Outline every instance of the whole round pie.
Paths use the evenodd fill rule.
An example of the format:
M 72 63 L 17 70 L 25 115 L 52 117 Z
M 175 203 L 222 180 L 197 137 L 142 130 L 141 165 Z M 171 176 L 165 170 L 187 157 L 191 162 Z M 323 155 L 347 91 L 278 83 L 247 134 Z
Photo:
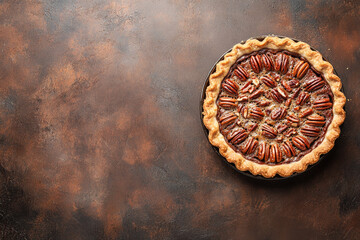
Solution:
M 341 80 L 334 74 L 332 65 L 324 60 L 320 53 L 311 49 L 309 45 L 303 42 L 296 42 L 288 38 L 269 37 L 263 40 L 251 39 L 242 44 L 235 45 L 229 53 L 225 55 L 223 60 L 217 63 L 215 72 L 210 76 L 203 107 L 203 121 L 209 132 L 208 138 L 211 144 L 219 148 L 219 152 L 230 162 L 235 164 L 236 168 L 242 171 L 249 171 L 255 175 L 261 175 L 267 178 L 273 177 L 277 174 L 284 177 L 306 170 L 308 165 L 316 163 L 321 155 L 331 150 L 340 133 L 340 126 L 345 118 L 344 106 L 346 99 L 341 90 Z

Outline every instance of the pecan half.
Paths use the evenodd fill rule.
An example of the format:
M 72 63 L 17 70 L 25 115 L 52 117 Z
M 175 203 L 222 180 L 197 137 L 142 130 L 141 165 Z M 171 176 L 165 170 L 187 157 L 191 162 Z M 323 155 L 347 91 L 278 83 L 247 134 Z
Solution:
M 248 96 L 244 95 L 240 95 L 237 100 L 239 102 L 246 102 L 248 100 Z
M 251 81 L 246 82 L 243 86 L 242 86 L 240 90 L 242 92 L 240 93 L 245 93 L 249 90 L 251 83 Z
M 297 97 L 299 94 L 301 90 L 300 88 L 296 89 L 295 91 L 291 97 L 293 99 L 297 98 Z
M 265 115 L 260 108 L 256 107 L 252 107 L 250 110 L 250 117 L 254 118 L 255 119 L 261 120 L 264 116 Z
M 261 59 L 259 55 L 254 55 L 256 56 L 251 56 L 250 59 L 250 64 L 253 69 L 255 73 L 259 73 L 261 70 L 262 66 Z
M 220 97 L 219 100 L 218 104 L 220 104 L 218 105 L 225 108 L 229 108 L 237 106 L 236 105 L 236 99 L 228 97 Z
M 257 88 L 260 84 L 260 82 L 258 78 L 253 78 L 252 81 L 253 85 Z
M 305 90 L 311 92 L 315 91 L 321 88 L 325 85 L 325 81 L 320 77 L 316 77 L 316 78 L 311 79 L 305 82 L 304 87 Z
M 243 106 L 240 108 L 240 112 L 241 114 L 245 119 L 248 118 L 249 113 L 248 108 L 247 106 Z
M 317 90 L 317 93 L 315 94 L 319 95 L 323 94 L 327 94 L 329 90 L 328 88 L 324 88 Z
M 265 121 L 265 123 L 269 124 L 270 126 L 274 126 L 276 123 L 277 122 L 269 118 L 268 117 Z M 267 115 L 269 115 L 271 114 L 267 112 L 272 110 L 268 109 L 267 109 L 265 110 Z
M 292 90 L 292 89 L 288 83 L 287 81 L 283 80 L 281 80 L 281 85 L 289 92 L 293 91 Z
M 283 119 L 286 115 L 287 111 L 285 108 L 280 108 L 282 107 L 275 109 L 271 112 L 270 118 L 271 116 L 271 119 L 275 120 L 279 119 Z
M 273 144 L 270 149 L 270 158 L 269 156 L 270 162 L 274 163 L 275 162 L 280 162 L 282 159 L 282 154 L 280 148 L 278 144 Z
M 281 133 L 286 130 L 289 126 L 284 124 L 280 124 L 282 125 L 278 125 L 277 128 L 278 132 Z
M 242 108 L 245 107 L 245 104 L 241 103 L 239 103 L 237 107 L 237 112 L 241 113 Z
M 283 98 L 282 94 L 280 94 L 279 90 L 275 88 L 276 89 L 273 89 L 270 91 L 270 95 L 273 100 L 279 102 L 279 103 L 284 102 L 282 101 L 286 98 Z
M 286 92 L 282 87 L 278 87 L 277 90 L 283 99 L 285 100 L 289 97 L 288 96 Z
M 228 141 L 235 145 L 240 143 L 244 141 L 248 136 L 248 134 L 244 129 L 240 128 L 228 134 L 227 137 Z
M 313 107 L 318 110 L 324 110 L 328 109 L 332 107 L 332 104 L 329 98 L 322 98 L 324 99 L 320 99 L 313 102 Z
M 284 136 L 289 137 L 292 135 L 297 134 L 296 130 L 292 128 L 289 128 L 285 133 L 284 131 Z
M 275 61 L 275 65 L 274 67 L 276 71 L 279 71 L 283 73 L 284 74 L 288 71 L 289 57 L 287 54 L 281 53 L 279 53 Z
M 316 137 L 320 134 L 320 130 L 321 129 L 317 128 L 310 126 L 305 125 L 305 126 L 302 127 L 300 131 L 303 135 L 311 137 Z
M 298 148 L 303 151 L 309 148 L 310 146 L 310 144 L 306 138 L 302 136 L 296 136 L 292 138 L 292 143 Z
M 286 141 L 282 144 L 282 148 L 286 156 L 290 158 L 290 157 L 295 156 L 296 152 L 295 148 L 293 146 L 289 141 Z
M 238 95 L 239 86 L 238 85 L 234 80 L 230 79 L 225 79 L 222 83 L 222 88 L 227 92 L 231 94 Z
M 313 112 L 314 111 L 310 108 L 308 108 L 306 109 L 300 113 L 299 114 L 298 116 L 301 118 L 303 118 L 307 116 L 312 114 Z
M 264 76 L 260 79 L 266 86 L 267 86 L 272 88 L 276 86 L 277 85 L 274 79 L 270 75 L 266 75 Z
M 309 94 L 305 92 L 301 92 L 298 97 L 296 101 L 296 104 L 301 106 L 302 105 L 306 103 L 310 98 L 310 95 Z
M 234 74 L 242 81 L 244 81 L 248 79 L 249 78 L 249 74 L 248 73 L 241 65 L 237 65 L 235 71 L 234 69 Z
M 272 127 L 268 125 L 263 125 L 262 130 L 262 135 L 268 138 L 272 139 L 276 137 L 278 133 L 277 130 Z
M 249 98 L 251 99 L 255 99 L 261 96 L 264 92 L 264 90 L 263 89 L 259 89 L 257 90 L 250 95 Z
M 292 114 L 290 114 L 285 118 L 289 121 L 295 123 L 299 123 L 300 122 L 299 118 Z
M 248 124 L 247 129 L 248 132 L 251 132 L 255 130 L 258 126 L 258 124 L 256 123 L 250 123 L 252 124 Z
M 256 88 L 252 85 L 251 85 L 248 90 L 249 93 L 252 93 L 255 89 Z
M 270 146 L 265 142 L 261 142 L 259 145 L 258 155 L 258 159 L 261 160 L 267 161 L 269 157 L 270 153 Z
M 299 87 L 300 84 L 298 80 L 294 79 L 293 79 L 288 82 L 288 83 L 291 88 L 294 88 Z
M 291 98 L 290 98 L 286 100 L 285 105 L 287 107 L 289 107 L 291 104 Z
M 242 150 L 243 154 L 251 154 L 256 148 L 258 144 L 258 141 L 252 137 L 250 137 L 241 150 Z
M 265 100 L 257 102 L 257 105 L 262 107 L 267 106 L 269 106 L 271 103 L 272 102 L 268 100 Z
M 302 61 L 297 62 L 295 66 L 294 67 L 292 75 L 294 77 L 298 77 L 296 78 L 300 79 L 306 74 L 308 69 L 309 69 L 309 64 L 307 62 L 300 60 Z
M 232 124 L 236 121 L 237 117 L 234 113 L 230 112 L 231 113 L 226 113 L 220 116 L 219 120 L 221 125 L 223 125 L 225 127 Z
M 265 54 L 263 54 L 262 57 L 262 62 L 264 66 L 267 71 L 271 71 L 273 67 L 273 61 L 271 57 Z
M 307 117 L 308 120 L 306 121 L 306 125 L 307 124 L 311 126 L 321 127 L 321 126 L 325 125 L 326 122 L 324 117 L 319 115 L 314 115 Z

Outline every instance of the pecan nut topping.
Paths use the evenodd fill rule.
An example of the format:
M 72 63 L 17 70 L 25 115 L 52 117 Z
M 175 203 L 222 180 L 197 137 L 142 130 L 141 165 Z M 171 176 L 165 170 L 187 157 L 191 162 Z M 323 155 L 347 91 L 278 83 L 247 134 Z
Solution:
M 286 156 L 290 158 L 290 157 L 295 156 L 296 152 L 295 148 L 293 146 L 289 141 L 286 141 L 282 144 L 282 148 Z
M 261 142 L 259 145 L 258 155 L 258 159 L 260 160 L 264 160 L 265 162 L 269 160 L 268 159 L 270 154 L 270 146 L 265 142 Z
M 306 138 L 302 136 L 296 136 L 292 138 L 292 142 L 295 146 L 296 147 L 301 150 L 304 151 L 308 149 L 309 147 L 310 149 L 310 144 Z
M 291 104 L 291 100 L 292 102 L 291 98 L 290 98 L 286 100 L 285 105 L 287 107 L 289 107 Z
M 259 88 L 260 82 L 258 78 L 253 78 L 252 81 L 253 85 L 257 88 L 258 86 Z
M 301 90 L 299 87 L 298 90 L 297 88 L 291 97 L 292 99 L 296 99 L 301 91 Z
M 308 120 L 306 122 L 307 125 L 320 127 L 324 125 L 325 125 L 326 122 L 324 117 L 319 115 L 314 115 L 307 117 Z
M 297 118 L 294 114 L 290 114 L 285 118 L 289 121 L 295 123 L 299 123 L 300 121 L 298 117 Z
M 262 131 L 262 135 L 268 138 L 272 139 L 276 137 L 278 133 L 277 130 L 270 126 L 266 124 L 264 126 L 263 124 Z
M 241 104 L 241 105 L 238 106 L 238 110 L 245 119 L 248 118 L 249 113 L 248 108 L 247 106 Z
M 250 117 L 256 119 L 261 120 L 264 116 L 265 115 L 262 111 L 261 108 L 255 107 L 254 107 L 250 109 Z
M 279 71 L 284 74 L 288 71 L 289 57 L 287 54 L 281 53 L 277 56 L 277 57 L 275 61 L 275 65 L 274 67 L 276 71 Z
M 249 92 L 250 94 L 250 92 L 253 87 L 253 86 L 249 84 L 249 85 L 244 86 L 241 90 L 241 93 L 245 93 Z
M 241 128 L 229 133 L 227 136 L 228 141 L 235 145 L 240 143 L 244 141 L 248 136 L 248 133 L 243 129 Z
M 227 79 L 222 82 L 222 87 L 225 91 L 229 93 L 237 96 L 238 94 L 239 87 L 235 81 L 231 79 Z
M 262 57 L 262 62 L 264 66 L 267 71 L 271 71 L 273 67 L 273 62 L 272 58 L 268 56 L 265 54 L 263 54 Z
M 238 65 L 237 66 L 235 70 L 234 69 L 234 74 L 242 81 L 244 81 L 248 79 L 249 78 L 249 74 L 242 66 Z
M 236 99 L 228 97 L 221 97 L 220 96 L 218 105 L 225 108 L 229 108 L 237 106 L 236 105 Z
M 278 133 L 281 133 L 285 131 L 285 130 L 290 126 L 283 124 L 277 126 Z
M 254 55 L 256 56 L 251 56 L 250 59 L 250 64 L 253 69 L 255 73 L 259 73 L 261 70 L 262 66 L 261 59 L 259 55 Z
M 269 160 L 271 163 L 280 162 L 282 158 L 282 155 L 281 150 L 278 144 L 274 144 L 272 145 L 271 146 L 270 151 L 270 155 Z
M 237 117 L 234 113 L 228 113 L 224 114 L 219 118 L 220 124 L 224 126 L 225 127 L 232 124 L 236 121 Z
M 240 95 L 237 100 L 239 102 L 244 102 L 248 101 L 248 96 L 244 95 Z
M 320 99 L 313 102 L 313 107 L 318 110 L 324 110 L 328 109 L 332 107 L 332 104 L 329 98 L 322 98 L 324 99 Z
M 289 128 L 286 132 L 285 131 L 283 135 L 287 137 L 291 137 L 289 136 L 293 135 L 297 134 L 296 130 L 293 128 Z
M 282 87 L 278 87 L 277 90 L 282 98 L 285 100 L 289 97 L 288 96 L 286 92 Z
M 249 93 L 252 93 L 255 89 L 254 85 L 251 85 L 248 90 Z
M 270 92 L 270 95 L 273 100 L 277 102 L 282 103 L 286 98 L 285 99 L 281 92 L 281 90 L 279 91 L 280 88 L 274 88 L 276 89 L 272 89 Z
M 301 92 L 298 97 L 296 101 L 296 104 L 301 106 L 302 105 L 306 103 L 310 98 L 310 95 L 309 94 L 305 92 Z
M 282 107 L 275 109 L 271 112 L 270 118 L 274 120 L 277 120 L 282 119 L 286 116 L 287 110 L 284 108 L 280 108 Z
M 258 100 L 257 105 L 262 107 L 269 106 L 271 103 L 271 101 L 267 100 L 262 100 L 264 101 L 259 101 Z
M 311 92 L 321 89 L 325 84 L 325 82 L 322 78 L 318 77 L 311 79 L 306 82 L 305 81 L 304 88 L 305 90 Z
M 320 130 L 319 128 L 311 127 L 313 126 L 304 125 L 300 130 L 301 133 L 306 136 L 311 137 L 316 137 L 320 134 Z
M 281 80 L 281 85 L 289 92 L 293 91 L 292 90 L 292 89 L 288 82 L 284 80 Z
M 314 111 L 310 108 L 306 109 L 300 113 L 299 114 L 298 116 L 301 118 L 307 117 L 308 116 L 312 114 L 313 112 Z
M 248 125 L 250 126 L 247 127 L 247 131 L 250 132 L 254 131 L 258 126 L 258 124 L 256 123 L 252 123 Z
M 288 84 L 291 88 L 295 88 L 299 87 L 300 84 L 298 80 L 294 79 L 293 79 L 289 81 Z
M 306 62 L 302 60 L 298 62 L 297 62 L 295 66 L 294 67 L 292 75 L 293 77 L 297 77 L 299 79 L 303 78 L 307 72 L 307 71 L 309 68 L 309 64 Z
M 258 144 L 258 142 L 255 138 L 251 137 L 249 137 L 247 142 L 245 144 L 242 149 L 243 154 L 249 154 L 253 153 L 256 148 Z
M 274 88 L 277 84 L 273 78 L 269 75 L 264 75 L 266 76 L 263 76 L 260 80 L 267 86 L 271 88 Z
M 261 96 L 264 92 L 264 90 L 263 89 L 259 89 L 257 90 L 250 95 L 249 98 L 251 99 L 255 99 Z
M 251 82 L 249 81 L 245 83 L 244 86 L 242 86 L 240 90 L 242 92 L 240 93 L 244 93 L 248 92 L 249 88 L 250 88 Z

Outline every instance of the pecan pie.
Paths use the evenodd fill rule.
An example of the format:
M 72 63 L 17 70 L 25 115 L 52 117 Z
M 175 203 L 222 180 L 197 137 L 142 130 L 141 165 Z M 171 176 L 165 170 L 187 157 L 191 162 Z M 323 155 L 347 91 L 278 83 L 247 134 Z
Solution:
M 277 174 L 284 177 L 306 170 L 308 165 L 316 163 L 321 155 L 330 151 L 340 133 L 339 127 L 345 119 L 344 105 L 347 100 L 341 91 L 341 81 L 333 72 L 333 66 L 324 60 L 319 52 L 312 50 L 309 45 L 303 42 L 296 42 L 288 38 L 267 37 L 262 41 L 251 39 L 242 44 L 238 44 L 217 64 L 215 72 L 210 76 L 203 107 L 203 121 L 209 132 L 209 139 L 212 145 L 218 147 L 221 154 L 241 171 L 249 171 L 255 175 L 261 175 L 267 178 L 273 177 Z

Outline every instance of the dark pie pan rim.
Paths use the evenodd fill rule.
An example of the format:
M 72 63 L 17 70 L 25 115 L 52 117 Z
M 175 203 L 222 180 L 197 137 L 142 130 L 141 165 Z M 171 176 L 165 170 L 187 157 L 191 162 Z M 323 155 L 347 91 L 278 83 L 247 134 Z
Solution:
M 209 78 L 212 73 L 215 72 L 217 63 L 221 61 L 227 53 L 231 52 L 232 49 L 227 50 L 215 63 L 209 72 L 203 85 L 201 94 L 200 103 L 199 110 L 200 108 L 200 119 L 202 127 L 206 136 L 207 140 L 212 147 L 214 151 L 218 154 L 223 161 L 237 172 L 242 174 L 253 179 L 265 181 L 279 181 L 283 180 L 292 179 L 309 172 L 312 169 L 325 159 L 328 153 L 321 155 L 319 160 L 313 164 L 308 166 L 306 170 L 302 172 L 296 172 L 289 176 L 283 177 L 277 174 L 272 178 L 266 178 L 260 175 L 254 175 L 248 171 L 242 171 L 236 168 L 235 164 L 228 162 L 226 158 L 225 158 L 220 154 L 219 149 L 211 144 L 208 139 L 208 135 L 209 131 L 205 126 L 203 122 L 203 103 L 206 96 L 206 89 L 209 83 Z M 285 38 L 285 36 L 273 35 L 263 35 L 265 36 L 254 37 L 250 39 L 256 39 L 262 41 L 265 37 L 270 36 L 275 36 L 281 38 Z M 289 38 L 296 42 L 299 42 L 299 40 L 293 38 Z M 314 51 L 318 51 L 312 47 L 310 48 Z M 338 75 L 334 68 L 334 74 Z M 344 88 L 342 87 L 341 91 L 344 93 Z M 242 41 L 239 43 L 244 43 L 247 41 Z M 322 58 L 327 61 L 324 57 Z M 343 124 L 341 127 L 342 128 Z

